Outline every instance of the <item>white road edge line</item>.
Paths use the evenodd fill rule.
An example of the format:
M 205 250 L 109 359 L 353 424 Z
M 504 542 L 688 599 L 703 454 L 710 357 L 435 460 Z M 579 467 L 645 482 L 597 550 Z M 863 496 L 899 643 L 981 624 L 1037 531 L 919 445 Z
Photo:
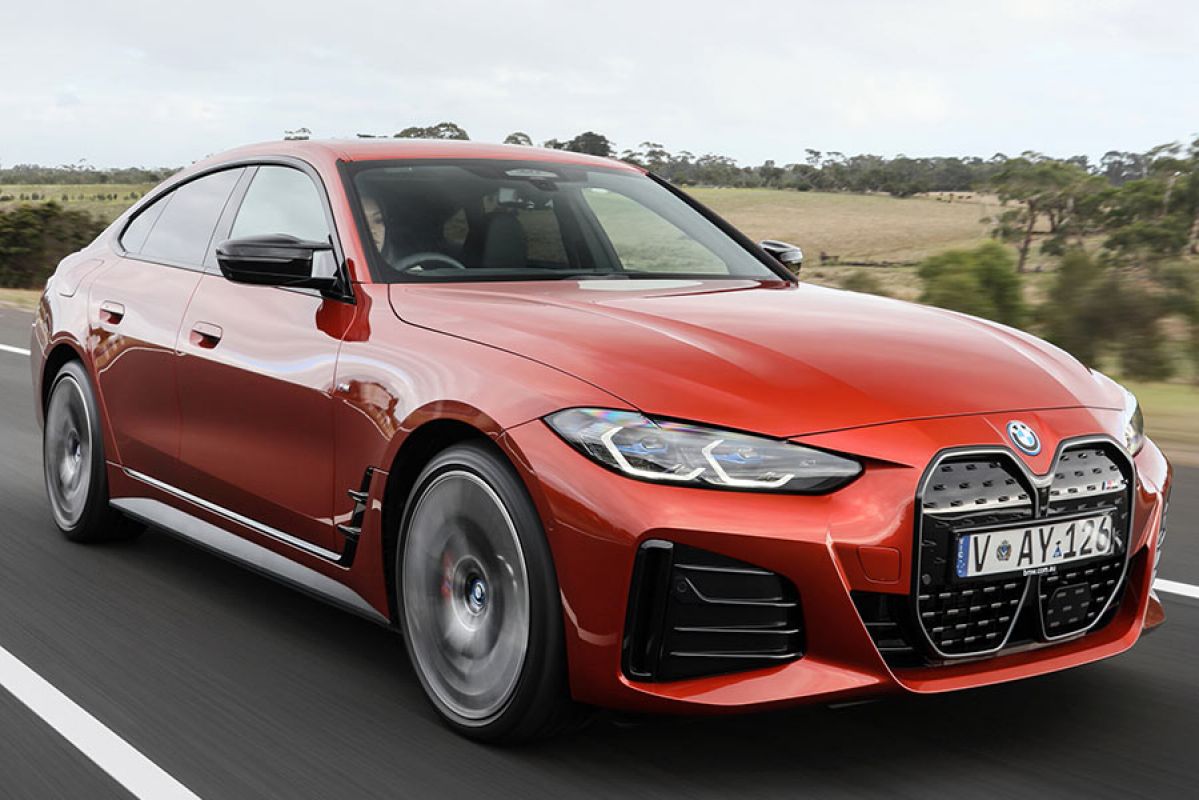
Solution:
M 29 350 L 11 346 L 0 344 L 0 351 L 12 353 L 20 355 L 29 356 L 32 354 Z
M 1160 591 L 1184 596 L 1196 599 L 1199 599 L 1199 586 L 1158 578 L 1154 583 L 1154 589 Z
M 6 650 L 0 646 L 0 684 L 93 762 L 133 795 L 144 800 L 200 800 L 197 796 L 101 723 Z

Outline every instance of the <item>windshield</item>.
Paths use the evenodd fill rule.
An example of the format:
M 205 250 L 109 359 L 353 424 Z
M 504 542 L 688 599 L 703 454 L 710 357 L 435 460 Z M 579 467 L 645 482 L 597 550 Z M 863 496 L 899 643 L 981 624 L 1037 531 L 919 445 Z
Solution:
M 486 161 L 369 162 L 350 165 L 352 180 L 360 206 L 364 242 L 374 244 L 377 277 L 383 281 L 544 280 L 601 276 L 607 278 L 745 278 L 777 280 L 781 277 L 704 215 L 652 179 L 637 173 L 558 164 L 490 160 Z

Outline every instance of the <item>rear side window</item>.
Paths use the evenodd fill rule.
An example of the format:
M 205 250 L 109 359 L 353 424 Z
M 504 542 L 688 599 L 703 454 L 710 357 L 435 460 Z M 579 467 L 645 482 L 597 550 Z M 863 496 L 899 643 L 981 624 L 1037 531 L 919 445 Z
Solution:
M 167 195 L 151 204 L 140 212 L 129 224 L 120 238 L 121 245 L 129 254 L 139 254 L 149 234 L 170 199 L 171 195 Z
M 232 191 L 242 172 L 240 168 L 213 173 L 185 184 L 157 203 L 164 206 L 138 253 L 148 259 L 199 268 L 203 263 L 219 218 Z
M 328 240 L 330 232 L 326 219 L 323 202 L 315 184 L 305 173 L 293 168 L 277 166 L 262 166 L 257 171 L 242 202 L 230 234 L 232 239 L 274 235 L 289 235 L 302 240 L 323 242 Z

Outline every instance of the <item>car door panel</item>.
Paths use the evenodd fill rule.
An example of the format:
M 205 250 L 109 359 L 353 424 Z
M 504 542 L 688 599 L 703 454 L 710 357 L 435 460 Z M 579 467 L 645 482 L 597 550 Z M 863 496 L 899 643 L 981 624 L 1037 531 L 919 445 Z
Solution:
M 306 292 L 234 284 L 217 275 L 204 275 L 186 312 L 179 342 L 180 357 L 178 368 L 183 427 L 180 446 L 182 489 L 257 522 L 333 551 L 338 546 L 332 525 L 332 492 L 333 392 L 338 350 L 345 325 L 337 303 Z
M 178 345 L 181 420 L 180 465 L 184 490 L 272 532 L 285 534 L 335 555 L 343 544 L 333 524 L 333 391 L 338 351 L 355 306 L 313 291 L 237 284 L 211 269 L 201 281 L 183 318 Z M 217 229 L 216 239 L 285 234 L 308 240 L 329 238 L 328 211 L 310 176 L 295 168 L 276 164 L 255 166 Z

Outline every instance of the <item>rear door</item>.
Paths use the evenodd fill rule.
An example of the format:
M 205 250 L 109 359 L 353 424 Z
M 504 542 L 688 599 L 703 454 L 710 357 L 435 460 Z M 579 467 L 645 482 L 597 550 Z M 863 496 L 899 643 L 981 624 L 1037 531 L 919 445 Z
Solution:
M 180 419 L 176 378 L 175 340 L 186 307 L 199 282 L 217 223 L 244 170 L 238 167 L 208 174 L 183 184 L 141 210 L 127 225 L 118 239 L 122 257 L 100 273 L 90 286 L 89 319 L 93 334 L 92 352 L 98 383 L 118 452 L 109 457 L 119 457 L 125 468 L 171 484 L 176 477 Z
M 261 533 L 292 543 L 326 558 L 341 547 L 333 525 L 333 399 L 335 370 L 341 339 L 353 315 L 354 305 L 343 300 L 324 298 L 317 291 L 243 285 L 227 281 L 214 267 L 202 277 L 181 326 L 179 378 L 182 417 L 181 460 L 185 490 L 241 518 Z M 307 240 L 336 242 L 325 195 L 314 174 L 294 165 L 271 164 L 252 167 L 253 173 L 226 230 L 218 230 L 218 239 L 284 234 Z M 338 258 L 332 251 L 317 256 Z

